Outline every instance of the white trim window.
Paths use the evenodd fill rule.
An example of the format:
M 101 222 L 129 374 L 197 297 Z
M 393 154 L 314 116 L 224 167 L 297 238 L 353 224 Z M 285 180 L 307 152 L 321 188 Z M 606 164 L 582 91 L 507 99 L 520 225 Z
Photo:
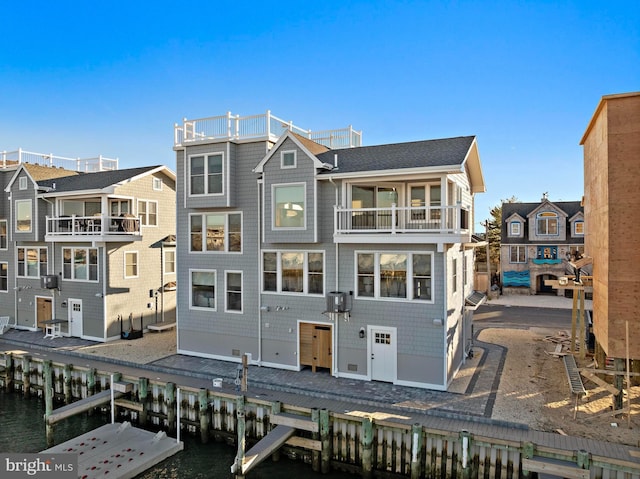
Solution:
M 47 274 L 48 254 L 48 249 L 45 247 L 37 247 L 33 248 L 17 247 L 17 276 L 20 277 L 39 278 L 39 277 Z
M 224 193 L 224 156 L 223 152 L 216 152 L 207 154 L 193 155 L 189 157 L 188 166 L 189 196 L 219 195 Z
M 0 292 L 8 292 L 8 263 L 6 262 L 0 262 Z
M 509 247 L 510 249 L 510 263 L 527 263 L 527 258 L 526 247 L 522 245 L 513 245 Z
M 16 216 L 15 231 L 20 232 L 32 232 L 32 202 L 31 198 L 26 200 L 16 200 L 15 204 Z
M 158 201 L 142 200 L 138 200 L 138 216 L 140 219 L 140 224 L 143 226 L 158 226 Z
M 213 311 L 217 310 L 216 297 L 216 270 L 190 270 L 190 309 Z
M 305 206 L 306 192 L 306 183 L 292 183 L 290 184 L 284 184 L 272 185 L 272 229 L 284 230 L 299 229 L 306 229 L 306 210 Z
M 63 266 L 62 277 L 64 280 L 98 282 L 98 248 L 62 248 Z
M 509 236 L 520 236 L 521 234 L 521 222 L 517 221 L 511 221 L 509 224 L 510 229 L 509 232 Z
M 6 250 L 8 247 L 8 222 L 6 219 L 2 219 L 1 221 L 0 219 L 0 250 Z
M 164 249 L 164 268 L 163 270 L 164 274 L 176 274 L 176 253 L 175 249 Z
M 239 313 L 243 313 L 243 275 L 242 271 L 225 271 L 225 312 Z
M 203 252 L 238 253 L 242 252 L 242 213 L 202 213 L 202 214 L 190 214 L 190 252 Z
M 27 177 L 25 176 L 23 176 L 19 178 L 19 190 L 25 190 L 28 188 Z
M 139 276 L 138 251 L 124 251 L 124 279 L 132 278 L 136 278 Z
M 584 221 L 575 221 L 573 225 L 573 235 L 576 236 L 584 236 L 585 232 L 584 227 Z
M 537 235 L 545 236 L 550 235 L 557 236 L 559 233 L 559 228 L 558 215 L 553 212 L 542 212 L 537 215 L 536 222 L 536 229 Z
M 306 252 L 294 251 L 264 251 L 263 256 L 263 292 L 285 293 L 315 295 L 324 295 L 324 253 L 313 251 Z
M 162 179 L 160 178 L 154 177 L 152 181 L 152 184 L 153 190 L 158 191 L 162 191 L 163 183 Z
M 458 288 L 458 263 L 457 258 L 453 258 L 452 261 L 452 269 L 451 273 L 452 283 L 452 293 L 456 293 Z
M 294 150 L 290 150 L 286 151 L 281 151 L 281 169 L 285 169 L 296 168 L 297 164 L 297 152 Z
M 360 298 L 369 298 L 402 300 L 433 301 L 433 254 L 428 252 L 418 252 L 414 253 L 402 252 L 356 252 L 356 295 Z

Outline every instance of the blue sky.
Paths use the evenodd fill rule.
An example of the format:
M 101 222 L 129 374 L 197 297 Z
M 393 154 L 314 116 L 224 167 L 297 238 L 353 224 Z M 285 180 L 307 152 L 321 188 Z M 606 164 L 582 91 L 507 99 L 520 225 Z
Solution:
M 551 200 L 579 200 L 583 193 L 582 148 L 578 143 L 602 95 L 640 90 L 640 4 L 636 1 L 459 1 L 451 2 L 417 1 L 220 2 L 195 0 L 187 3 L 161 1 L 60 2 L 3 2 L 0 42 L 0 151 L 22 149 L 71 157 L 118 156 L 121 168 L 164 163 L 174 170 L 173 125 L 185 118 L 203 118 L 227 113 L 250 115 L 267 111 L 306 129 L 321 130 L 350 126 L 363 131 L 363 143 L 369 145 L 476 134 L 488 192 L 476 196 L 476 221 L 489 217 L 489 209 L 511 195 L 522 201 L 538 201 L 545 191 Z

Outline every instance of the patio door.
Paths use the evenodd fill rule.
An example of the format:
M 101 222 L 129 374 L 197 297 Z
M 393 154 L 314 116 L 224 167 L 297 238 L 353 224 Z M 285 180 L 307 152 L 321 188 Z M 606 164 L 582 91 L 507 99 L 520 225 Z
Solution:
M 391 229 L 392 225 L 391 205 L 400 206 L 398 193 L 401 185 L 367 186 L 353 185 L 351 191 L 351 207 L 354 209 L 369 209 L 368 211 L 353 211 L 353 229 Z M 380 210 L 374 211 L 369 210 L 374 208 Z M 398 219 L 396 215 L 396 225 L 397 227 Z
M 75 337 L 81 337 L 83 333 L 83 321 L 82 300 L 78 299 L 69 299 L 68 305 L 69 309 L 69 314 L 68 318 L 69 324 L 69 332 L 70 336 Z
M 397 355 L 396 328 L 376 327 L 370 326 L 368 331 L 369 343 L 369 369 L 371 373 L 371 380 L 390 382 L 394 382 L 397 378 Z

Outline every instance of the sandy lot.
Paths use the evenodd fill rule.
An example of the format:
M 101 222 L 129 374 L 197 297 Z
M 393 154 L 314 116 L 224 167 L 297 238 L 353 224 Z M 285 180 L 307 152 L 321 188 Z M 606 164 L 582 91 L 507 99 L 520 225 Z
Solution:
M 480 332 L 478 340 L 505 346 L 508 350 L 503 374 L 500 383 L 492 418 L 525 423 L 534 429 L 636 446 L 640 446 L 640 386 L 631 387 L 631 422 L 629 428 L 628 415 L 612 416 L 612 395 L 602 387 L 583 379 L 587 395 L 578 404 L 577 414 L 574 420 L 575 401 L 571 396 L 563 360 L 546 353 L 555 351 L 555 344 L 544 340 L 546 336 L 556 336 L 560 331 L 538 328 L 532 328 L 528 330 L 487 329 Z M 592 358 L 576 359 L 577 367 L 585 367 L 592 362 Z M 628 406 L 625 397 L 624 406 Z

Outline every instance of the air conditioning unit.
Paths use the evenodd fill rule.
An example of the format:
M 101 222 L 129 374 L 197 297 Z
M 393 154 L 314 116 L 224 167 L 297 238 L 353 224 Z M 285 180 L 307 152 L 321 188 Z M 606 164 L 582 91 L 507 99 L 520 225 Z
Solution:
M 44 289 L 56 289 L 58 285 L 58 277 L 55 275 L 46 275 L 41 277 L 41 287 Z
M 341 312 L 345 312 L 346 308 L 346 295 L 344 292 L 335 291 L 327 293 L 327 311 L 337 313 Z

